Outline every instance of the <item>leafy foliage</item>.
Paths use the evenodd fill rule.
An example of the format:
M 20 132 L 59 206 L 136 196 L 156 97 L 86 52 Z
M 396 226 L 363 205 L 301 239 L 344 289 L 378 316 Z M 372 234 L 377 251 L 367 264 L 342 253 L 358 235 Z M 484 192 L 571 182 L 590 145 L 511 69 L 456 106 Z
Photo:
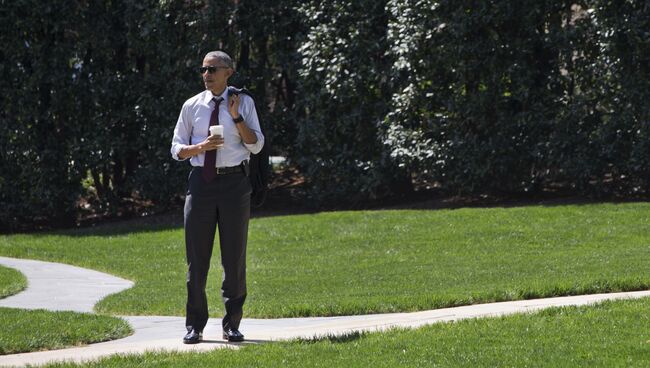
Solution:
M 259 98 L 257 102 L 262 120 L 269 116 L 267 95 L 282 93 L 291 101 L 291 88 L 264 90 L 266 84 L 278 84 L 271 72 L 279 68 L 276 64 L 291 58 L 290 52 L 270 58 L 268 46 L 283 41 L 271 37 L 287 37 L 286 22 L 292 22 L 291 4 L 264 6 L 253 1 L 234 3 L 230 1 L 86 1 L 70 0 L 47 5 L 28 0 L 3 3 L 0 61 L 2 103 L 0 139 L 2 158 L 0 165 L 0 228 L 12 228 L 41 221 L 74 223 L 81 196 L 90 199 L 92 207 L 109 214 L 129 209 L 133 200 L 148 201 L 160 207 L 177 202 L 184 192 L 187 167 L 171 160 L 169 150 L 174 125 L 182 102 L 203 88 L 195 69 L 206 52 L 216 49 L 227 49 L 238 62 L 238 73 L 235 83 L 248 85 Z M 257 26 L 260 19 L 268 21 L 261 23 L 277 30 L 270 34 Z M 287 102 L 276 102 L 277 110 L 287 110 Z M 285 73 L 284 81 L 291 79 L 290 73 Z
M 392 109 L 387 115 L 384 141 L 394 159 L 418 175 L 437 182 L 450 191 L 472 193 L 488 190 L 512 192 L 534 192 L 555 183 L 594 194 L 634 194 L 647 184 L 647 132 L 649 121 L 646 90 L 640 85 L 648 83 L 648 61 L 642 57 L 647 50 L 650 39 L 646 33 L 649 7 L 643 2 L 568 1 L 520 2 L 492 1 L 397 1 L 388 3 L 392 11 L 389 25 L 390 53 L 395 59 L 393 69 L 394 93 Z
M 310 182 L 310 193 L 313 200 L 319 204 L 329 200 L 357 200 L 383 195 L 401 182 L 407 182 L 405 172 L 393 171 L 378 137 L 380 124 L 387 111 L 390 94 L 388 74 L 391 64 L 385 53 L 388 46 L 386 2 L 380 1 L 356 1 L 341 0 L 325 2 L 314 1 L 306 3 L 301 9 L 309 28 L 305 41 L 301 46 L 302 63 L 300 71 L 301 85 L 299 107 L 306 114 L 299 122 L 296 159 Z
M 206 0 L 130 1 L 65 0 L 49 6 L 30 0 L 2 2 L 0 41 L 0 125 L 0 229 L 42 221 L 71 223 L 80 209 L 79 198 L 88 198 L 92 207 L 109 214 L 131 208 L 134 200 L 163 208 L 182 199 L 187 167 L 170 159 L 169 148 L 173 127 L 182 102 L 203 88 L 193 69 L 208 50 L 225 49 L 235 58 L 238 72 L 232 82 L 253 92 L 271 152 L 287 156 L 304 174 L 310 199 L 317 206 L 334 201 L 354 202 L 412 190 L 414 182 L 437 186 L 450 193 L 533 193 L 560 186 L 588 195 L 635 195 L 645 193 L 650 177 L 650 109 L 649 104 L 650 6 L 641 0 L 453 1 L 449 0 L 317 1 Z

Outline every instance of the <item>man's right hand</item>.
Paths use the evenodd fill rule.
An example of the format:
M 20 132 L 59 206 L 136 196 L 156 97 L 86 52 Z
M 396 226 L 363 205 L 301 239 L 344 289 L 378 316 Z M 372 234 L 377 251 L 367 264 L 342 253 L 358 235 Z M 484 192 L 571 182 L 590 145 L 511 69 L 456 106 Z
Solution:
M 222 136 L 216 135 L 209 135 L 208 138 L 199 144 L 203 152 L 217 149 L 222 148 L 224 143 L 224 139 Z
M 211 150 L 219 149 L 223 147 L 224 139 L 222 136 L 212 136 L 212 135 L 202 142 L 197 144 L 184 147 L 179 151 L 178 156 L 181 159 L 186 159 Z

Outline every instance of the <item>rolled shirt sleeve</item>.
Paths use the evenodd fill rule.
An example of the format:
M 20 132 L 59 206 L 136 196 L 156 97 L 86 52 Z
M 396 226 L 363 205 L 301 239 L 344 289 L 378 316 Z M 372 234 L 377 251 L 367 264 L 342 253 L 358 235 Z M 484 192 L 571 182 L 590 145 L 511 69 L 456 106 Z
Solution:
M 243 107 L 240 107 L 241 111 L 240 112 L 244 118 L 244 122 L 247 126 L 247 127 L 253 131 L 257 138 L 257 142 L 252 144 L 247 144 L 242 142 L 248 151 L 254 154 L 258 153 L 262 150 L 264 143 L 264 135 L 262 134 L 260 125 L 253 99 L 243 94 L 239 96 L 246 96 L 243 101 L 247 101 Z
M 183 161 L 188 159 L 190 157 L 182 159 L 178 156 L 179 152 L 184 148 L 190 145 L 190 141 L 192 125 L 188 115 L 189 107 L 187 103 L 183 105 L 179 117 L 175 127 L 171 145 L 171 152 L 172 158 L 178 161 Z

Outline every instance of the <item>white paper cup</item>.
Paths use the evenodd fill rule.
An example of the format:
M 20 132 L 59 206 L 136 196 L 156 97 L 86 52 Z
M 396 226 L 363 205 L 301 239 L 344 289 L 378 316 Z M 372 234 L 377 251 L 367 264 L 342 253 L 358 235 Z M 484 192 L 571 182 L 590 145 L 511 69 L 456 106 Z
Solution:
M 213 125 L 215 126 L 210 126 L 209 129 L 210 135 L 220 136 L 223 137 L 223 125 Z M 223 144 L 222 144 L 217 147 L 219 148 L 223 147 Z
M 215 125 L 209 127 L 210 134 L 213 135 L 223 136 L 223 125 Z

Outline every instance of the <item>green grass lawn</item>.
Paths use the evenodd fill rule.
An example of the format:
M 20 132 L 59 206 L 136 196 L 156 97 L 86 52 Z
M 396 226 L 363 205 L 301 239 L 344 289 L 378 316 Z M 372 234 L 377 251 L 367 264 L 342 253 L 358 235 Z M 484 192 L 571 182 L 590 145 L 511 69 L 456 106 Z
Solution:
M 465 304 L 540 297 L 650 288 L 650 203 L 629 203 L 445 210 L 410 210 L 337 212 L 252 219 L 248 255 L 248 297 L 244 317 L 278 317 L 355 314 L 421 310 Z M 105 299 L 95 308 L 104 313 L 140 315 L 184 315 L 186 269 L 182 229 L 123 225 L 46 234 L 0 236 L 0 255 L 70 263 L 106 272 L 136 281 L 134 288 Z M 221 273 L 217 246 L 214 253 L 208 289 L 211 316 L 220 317 L 222 308 L 219 292 Z
M 650 367 L 650 298 L 638 300 L 607 302 L 594 307 L 567 307 L 550 309 L 538 313 L 472 320 L 432 325 L 414 330 L 393 330 L 389 332 L 351 335 L 343 338 L 247 345 L 239 350 L 221 349 L 208 353 L 150 353 L 142 355 L 118 356 L 83 365 L 63 364 L 48 365 L 48 367 L 279 367 L 517 367 Z
M 0 299 L 4 298 L 11 295 L 15 294 L 21 291 L 27 287 L 27 280 L 21 273 L 16 270 L 6 267 L 0 266 Z
M 0 351 L 0 355 L 41 350 L 48 350 L 116 339 L 130 335 L 133 331 L 126 321 L 118 318 L 85 313 L 63 312 L 53 312 L 41 310 L 25 310 L 10 308 L 0 308 Z

